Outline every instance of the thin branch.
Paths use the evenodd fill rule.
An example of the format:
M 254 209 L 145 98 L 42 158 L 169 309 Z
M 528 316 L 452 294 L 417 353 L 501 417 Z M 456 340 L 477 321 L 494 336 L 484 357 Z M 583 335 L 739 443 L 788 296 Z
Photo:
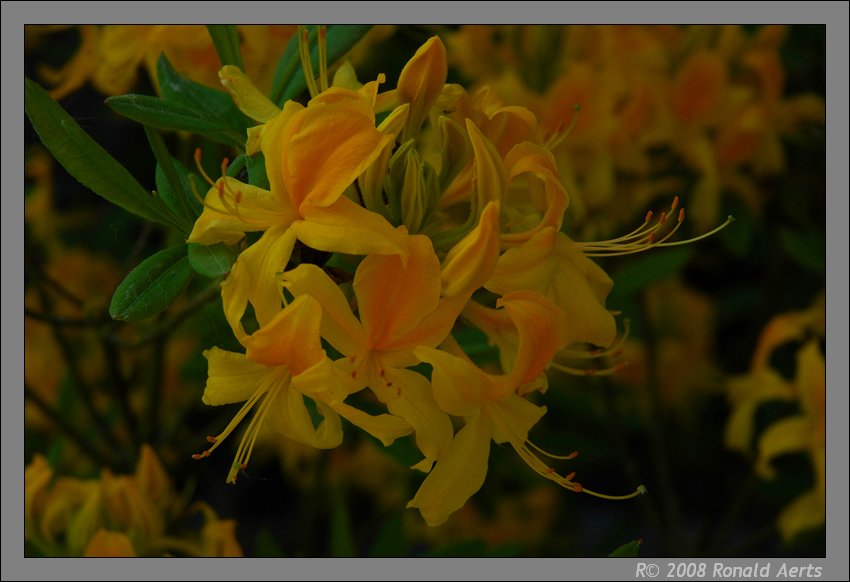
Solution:
M 57 411 L 53 408 L 30 386 L 25 381 L 24 386 L 24 394 L 25 398 L 34 404 L 38 409 L 64 432 L 78 447 L 81 451 L 101 466 L 109 467 L 114 470 L 119 470 L 118 464 L 110 459 L 100 451 L 75 427 L 71 424 Z

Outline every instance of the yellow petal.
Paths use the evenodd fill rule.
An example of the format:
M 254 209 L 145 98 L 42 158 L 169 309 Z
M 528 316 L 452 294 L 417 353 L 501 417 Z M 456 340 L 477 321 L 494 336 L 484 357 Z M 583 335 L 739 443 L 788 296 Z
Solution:
M 814 528 L 823 527 L 826 520 L 826 507 L 824 491 L 820 487 L 816 488 L 798 497 L 780 513 L 777 523 L 779 530 L 785 543 L 790 543 L 798 534 Z
M 339 415 L 323 402 L 314 400 L 316 407 L 322 419 L 316 427 L 305 404 L 303 394 L 297 390 L 288 388 L 281 393 L 277 394 L 267 417 L 267 421 L 272 428 L 287 437 L 299 442 L 321 449 L 334 448 L 342 443 L 343 434 Z
M 304 220 L 294 224 L 298 239 L 314 249 L 332 252 L 358 255 L 377 254 L 382 255 L 407 254 L 406 235 L 395 229 L 381 216 L 362 207 L 346 197 L 342 197 L 330 206 L 320 207 L 307 204 L 302 205 Z
M 340 415 L 356 426 L 364 430 L 382 442 L 385 446 L 389 446 L 398 438 L 410 434 L 413 430 L 410 424 L 403 419 L 393 415 L 388 414 L 370 415 L 360 410 L 342 402 L 333 402 L 328 405 Z
M 83 553 L 83 557 L 135 557 L 137 556 L 129 537 L 124 533 L 100 529 L 94 535 Z
M 172 500 L 172 483 L 163 465 L 150 445 L 142 444 L 140 455 L 135 474 L 136 480 L 142 493 L 154 502 L 158 508 L 165 509 Z
M 605 299 L 613 286 L 613 282 L 601 268 L 588 258 L 563 234 L 559 234 L 556 249 L 558 260 L 558 267 L 553 294 L 548 296 L 566 313 L 566 328 L 570 342 L 589 342 L 599 346 L 609 346 L 616 338 L 616 324 L 612 315 L 604 307 Z
M 276 225 L 284 226 L 292 222 L 296 217 L 292 211 L 284 206 L 277 197 L 269 191 L 240 182 L 234 178 L 226 177 L 217 181 L 215 186 L 210 189 L 204 200 L 204 210 L 198 218 L 187 241 L 208 245 L 220 242 L 232 244 L 240 241 L 246 232 L 262 231 Z
M 488 414 L 493 421 L 492 437 L 495 442 L 501 444 L 507 442 L 525 443 L 528 439 L 528 434 L 531 429 L 543 416 L 547 410 L 545 406 L 538 406 L 517 395 L 512 395 L 505 399 L 489 402 L 485 407 Z
M 297 212 L 297 204 L 293 204 L 286 187 L 283 172 L 282 160 L 285 145 L 290 133 L 290 126 L 304 110 L 304 106 L 294 101 L 287 101 L 281 113 L 265 124 L 262 131 L 260 148 L 263 152 L 267 176 L 272 194 L 280 200 L 281 204 Z
M 450 250 L 443 262 L 441 271 L 442 289 L 442 296 L 470 295 L 479 288 L 489 279 L 496 267 L 500 252 L 499 239 L 499 203 L 489 202 L 482 213 L 478 225 Z
M 266 366 L 250 360 L 243 354 L 227 351 L 214 347 L 204 353 L 209 363 L 208 377 L 203 396 L 204 404 L 215 406 L 247 401 L 263 382 L 267 381 L 270 376 L 276 372 Z
M 405 237 L 408 251 L 406 262 L 400 255 L 370 255 L 363 260 L 357 269 L 353 283 L 362 324 L 376 349 L 380 349 L 383 344 L 411 330 L 422 320 L 423 316 L 435 309 L 440 298 L 440 265 L 429 238 L 422 235 Z
M 485 136 L 472 120 L 467 119 L 466 124 L 473 150 L 473 158 L 475 173 L 474 181 L 479 208 L 483 208 L 489 201 L 503 202 L 507 192 L 508 181 L 505 167 L 502 159 L 492 142 Z
M 400 74 L 396 89 L 398 98 L 401 103 L 409 103 L 411 107 L 405 137 L 412 137 L 417 131 L 441 92 L 447 77 L 446 50 L 439 37 L 434 36 L 423 44 L 405 66 Z
M 489 418 L 483 415 L 476 415 L 467 419 L 466 425 L 455 435 L 448 453 L 442 457 L 431 471 L 407 507 L 418 508 L 429 526 L 436 526 L 444 523 L 453 512 L 461 508 L 473 494 L 477 492 L 483 484 L 486 476 L 490 447 L 491 424 Z
M 264 123 L 278 115 L 281 111 L 275 104 L 268 99 L 238 67 L 231 65 L 225 65 L 219 72 L 219 78 L 222 84 L 227 89 L 236 105 L 240 110 L 251 118 Z
M 547 228 L 540 231 L 519 247 L 509 249 L 499 257 L 496 268 L 488 281 L 484 285 L 488 290 L 501 295 L 520 289 L 532 290 L 545 295 L 549 292 L 556 275 L 558 266 L 554 253 L 557 231 L 553 228 Z
M 225 315 L 235 334 L 240 339 L 246 336 L 241 320 L 249 301 L 253 306 L 257 320 L 261 326 L 269 322 L 281 309 L 281 288 L 279 280 L 288 263 L 295 241 L 295 232 L 292 228 L 272 227 L 264 233 L 262 237 L 250 247 L 239 255 L 227 278 L 222 284 L 222 298 Z
M 487 401 L 494 390 L 493 383 L 489 376 L 471 362 L 443 351 L 427 347 L 419 347 L 413 351 L 421 361 L 430 364 L 433 368 L 431 380 L 435 399 L 441 409 L 450 414 L 457 416 L 469 416 L 477 413 L 483 403 Z
M 408 422 L 414 431 L 417 446 L 425 457 L 427 468 L 423 465 L 419 467 L 427 473 L 430 469 L 431 465 L 445 454 L 450 447 L 453 436 L 453 427 L 447 414 L 440 410 L 434 398 L 430 382 L 420 374 L 409 370 L 399 369 L 385 369 L 385 381 L 373 382 L 372 390 L 387 407 L 390 413 Z
M 368 348 L 366 335 L 360 323 L 354 315 L 347 299 L 339 287 L 321 268 L 311 264 L 301 264 L 296 268 L 285 273 L 282 279 L 283 286 L 295 296 L 310 295 L 318 301 L 323 311 L 321 329 L 322 336 L 336 349 L 344 355 L 355 355 Z
M 766 478 L 773 478 L 776 473 L 771 464 L 772 459 L 783 454 L 799 452 L 807 449 L 811 442 L 811 423 L 804 417 L 797 416 L 783 419 L 773 424 L 762 434 L 758 444 L 759 454 L 756 464 L 756 472 Z
M 825 428 L 826 402 L 825 404 L 826 376 L 824 357 L 816 340 L 809 340 L 797 354 L 797 370 L 795 380 L 795 386 L 801 402 L 801 406 L 816 426 L 816 430 L 823 432 Z

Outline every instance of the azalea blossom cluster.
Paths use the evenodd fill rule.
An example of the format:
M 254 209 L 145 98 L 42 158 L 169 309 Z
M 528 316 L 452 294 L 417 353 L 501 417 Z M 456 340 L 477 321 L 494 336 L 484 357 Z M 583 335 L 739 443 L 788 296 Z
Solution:
M 212 508 L 201 502 L 187 508 L 175 490 L 165 469 L 151 448 L 145 444 L 141 449 L 136 471 L 131 475 L 117 475 L 105 468 L 98 479 L 82 479 L 55 475 L 45 457 L 37 454 L 24 471 L 25 503 L 25 539 L 46 555 L 74 557 L 119 557 L 181 555 L 200 557 L 239 557 L 244 554 L 236 538 L 236 521 L 220 520 Z M 180 526 L 188 516 L 197 513 L 202 516 L 203 524 L 200 531 L 185 531 Z
M 782 174 L 786 166 L 785 138 L 802 139 L 804 126 L 823 127 L 826 106 L 821 96 L 809 91 L 787 95 L 787 73 L 782 55 L 791 27 L 780 25 L 761 26 L 752 31 L 741 25 L 691 26 L 666 25 L 580 26 L 466 25 L 447 36 L 451 63 L 476 87 L 486 85 L 503 98 L 534 111 L 544 132 L 555 133 L 561 125 L 575 123 L 569 138 L 552 144 L 560 174 L 574 201 L 572 213 L 578 223 L 588 222 L 601 232 L 617 228 L 638 208 L 685 187 L 682 170 L 692 174 L 695 183 L 689 198 L 689 215 L 696 229 L 709 229 L 722 215 L 722 195 L 733 194 L 757 217 L 771 196 L 758 186 L 765 176 Z M 573 103 L 582 104 L 579 116 L 572 110 Z
M 241 111 L 259 123 L 248 131 L 247 154 L 263 154 L 269 190 L 224 175 L 212 182 L 189 242 L 238 245 L 241 252 L 221 286 L 225 316 L 246 353 L 208 349 L 209 372 L 203 399 L 208 405 L 245 404 L 198 458 L 209 456 L 244 420 L 247 425 L 227 480 L 232 483 L 248 462 L 261 427 L 320 449 L 341 444 L 343 418 L 386 444 L 411 434 L 423 458 L 413 468 L 428 474 L 409 506 L 418 508 L 429 525 L 441 524 L 483 485 L 491 442 L 508 443 L 535 472 L 569 490 L 599 495 L 552 466 L 554 461 L 574 459 L 576 453 L 555 456 L 531 443 L 528 433 L 547 411 L 538 401 L 547 388 L 546 370 L 552 368 L 579 374 L 613 373 L 617 367 L 596 365 L 616 350 L 623 336 L 605 302 L 613 282 L 590 257 L 620 255 L 678 243 L 666 242 L 685 217 L 676 200 L 657 220 L 649 211 L 643 224 L 630 234 L 611 241 L 579 243 L 561 229 L 569 198 L 534 115 L 526 108 L 500 104 L 485 90 L 470 95 L 460 86 L 447 83 L 446 50 L 437 36 L 427 41 L 404 67 L 395 89 L 381 92 L 382 77 L 361 85 L 352 67 L 343 64 L 330 81 L 323 54 L 323 31 L 319 29 L 319 72 L 311 70 L 306 32 L 299 38 L 311 100 L 305 106 L 291 100 L 278 109 L 237 67 L 225 66 L 219 76 Z M 483 369 L 468 357 L 451 332 L 459 324 L 481 329 L 499 350 L 500 370 Z M 364 401 L 380 405 L 377 415 L 356 404 Z M 339 265 L 356 265 L 352 273 Z

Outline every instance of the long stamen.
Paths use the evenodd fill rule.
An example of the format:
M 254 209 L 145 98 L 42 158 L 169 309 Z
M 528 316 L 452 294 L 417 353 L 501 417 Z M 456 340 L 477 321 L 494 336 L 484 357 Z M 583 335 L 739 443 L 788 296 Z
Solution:
M 264 420 L 268 413 L 275 398 L 282 386 L 288 382 L 288 374 L 279 382 L 275 382 L 267 392 L 264 399 L 256 413 L 251 420 L 237 450 L 234 460 L 227 478 L 227 483 L 235 483 L 239 470 L 246 468 L 262 426 Z
M 681 226 L 685 217 L 684 208 L 679 209 L 676 220 L 676 224 L 665 234 L 661 235 L 661 230 L 674 213 L 678 207 L 679 199 L 675 196 L 669 212 L 662 212 L 657 222 L 651 226 L 652 212 L 648 212 L 643 224 L 629 234 L 613 239 L 592 242 L 576 243 L 588 257 L 607 257 L 627 255 L 645 251 L 651 248 L 679 246 L 692 243 L 713 235 L 735 221 L 734 217 L 730 215 L 725 222 L 716 228 L 702 235 L 682 241 L 668 242 Z
M 319 25 L 318 30 L 318 46 L 319 66 L 320 70 L 319 77 L 320 87 L 322 92 L 326 91 L 329 87 L 328 78 L 327 53 L 327 43 L 326 36 L 327 34 L 326 25 Z
M 319 94 L 312 66 L 309 44 L 309 32 L 307 28 L 303 26 L 299 26 L 298 33 L 300 58 L 305 79 L 311 98 Z

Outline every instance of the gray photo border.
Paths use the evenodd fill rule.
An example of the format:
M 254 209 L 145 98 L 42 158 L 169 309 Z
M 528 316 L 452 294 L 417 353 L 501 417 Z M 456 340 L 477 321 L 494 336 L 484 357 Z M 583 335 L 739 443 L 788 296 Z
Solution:
M 23 25 L 27 23 L 198 23 L 271 22 L 430 23 L 790 23 L 826 24 L 827 35 L 827 249 L 827 431 L 827 558 L 785 561 L 790 565 L 822 565 L 822 578 L 836 580 L 848 578 L 848 389 L 848 228 L 848 4 L 844 2 L 633 2 L 285 2 L 2 2 L 2 241 L 2 435 L 2 579 L 124 580 L 149 579 L 330 579 L 415 580 L 436 578 L 505 580 L 518 579 L 634 579 L 637 561 L 660 566 L 663 578 L 670 560 L 550 559 L 333 559 L 170 560 L 156 559 L 128 562 L 115 559 L 27 559 L 23 557 L 23 391 L 23 253 L 23 150 L 18 144 L 24 129 L 23 84 Z M 723 560 L 728 565 L 753 566 L 753 560 Z

